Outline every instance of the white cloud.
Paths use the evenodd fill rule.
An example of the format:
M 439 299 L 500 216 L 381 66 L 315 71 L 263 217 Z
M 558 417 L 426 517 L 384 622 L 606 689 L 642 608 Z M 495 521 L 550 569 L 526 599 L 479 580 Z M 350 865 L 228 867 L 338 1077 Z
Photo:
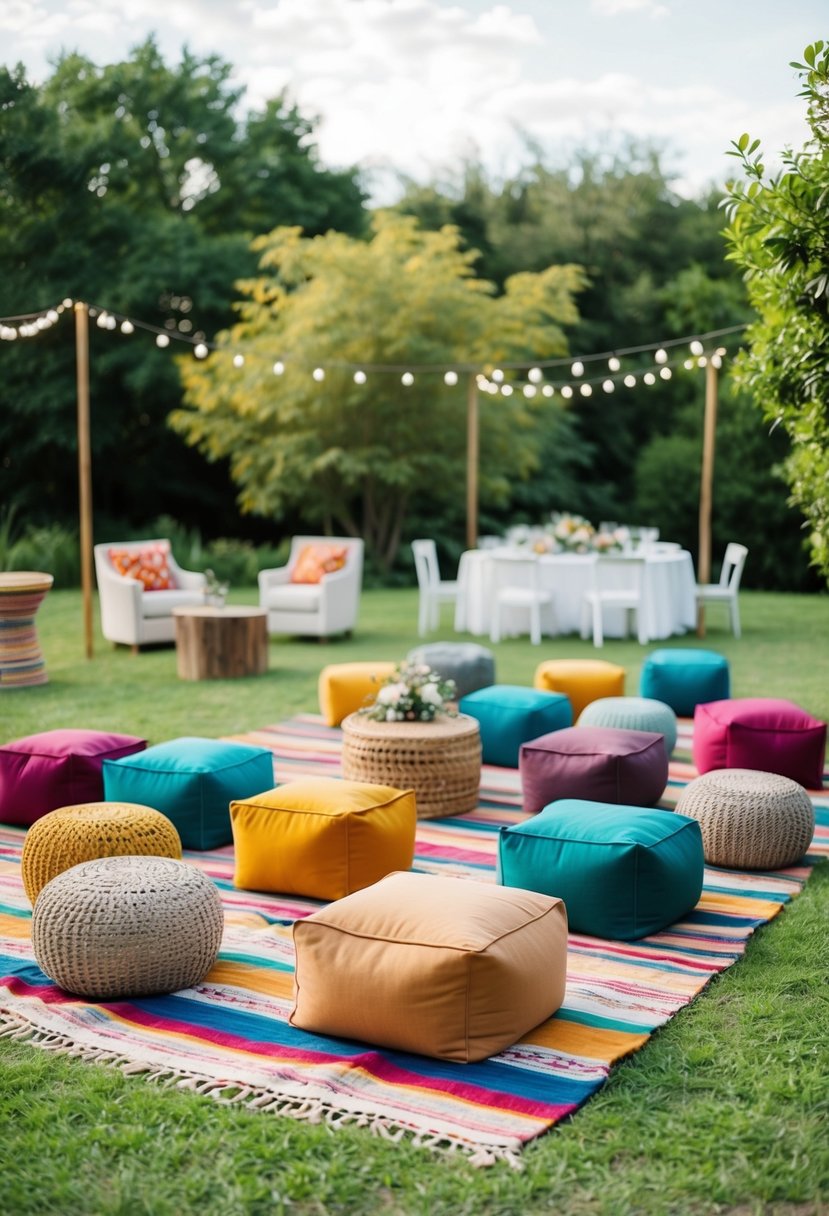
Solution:
M 658 0 L 591 0 L 591 9 L 601 15 L 612 16 L 624 15 L 634 13 L 642 13 L 649 16 L 659 18 L 667 16 L 670 10 L 666 4 L 659 3 Z

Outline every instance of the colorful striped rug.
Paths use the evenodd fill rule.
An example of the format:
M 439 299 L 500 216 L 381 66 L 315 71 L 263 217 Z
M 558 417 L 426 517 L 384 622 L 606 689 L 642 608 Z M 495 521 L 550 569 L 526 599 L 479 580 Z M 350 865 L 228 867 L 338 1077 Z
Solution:
M 0 1032 L 225 1100 L 301 1119 L 363 1126 L 387 1138 L 409 1137 L 420 1145 L 464 1151 L 478 1165 L 504 1159 L 518 1165 L 521 1146 L 572 1113 L 603 1085 L 614 1063 L 635 1050 L 745 951 L 749 937 L 800 892 L 816 860 L 829 855 L 829 789 L 812 794 L 819 822 L 812 850 L 802 866 L 770 874 L 707 869 L 701 902 L 689 916 L 666 931 L 632 944 L 571 935 L 566 996 L 561 1011 L 505 1052 L 482 1063 L 461 1065 L 305 1033 L 287 1025 L 292 1001 L 292 922 L 317 907 L 313 902 L 234 889 L 232 848 L 186 856 L 216 882 L 225 905 L 226 931 L 219 960 L 199 989 L 153 998 L 91 1005 L 56 989 L 34 963 L 29 940 L 30 911 L 18 873 L 24 831 L 0 826 Z M 415 866 L 419 871 L 493 880 L 498 828 L 522 819 L 517 772 L 485 766 L 479 810 L 464 817 L 419 822 Z M 339 774 L 340 732 L 310 715 L 243 736 L 274 751 L 277 780 L 282 783 L 304 774 Z M 664 805 L 671 806 L 694 771 L 689 762 L 689 727 L 686 722 L 673 760 Z

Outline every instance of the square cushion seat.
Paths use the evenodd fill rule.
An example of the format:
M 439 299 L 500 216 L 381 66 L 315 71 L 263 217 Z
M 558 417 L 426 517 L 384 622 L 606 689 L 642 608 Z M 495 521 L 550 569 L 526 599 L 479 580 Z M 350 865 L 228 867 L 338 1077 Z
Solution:
M 566 972 L 567 919 L 563 902 L 545 895 L 443 876 L 398 872 L 295 923 L 296 973 L 295 1005 L 289 1020 L 295 1026 L 319 1034 L 349 1037 L 385 1047 L 461 1062 L 479 1061 L 504 1050 L 558 1010 L 564 998 Z
M 11 741 L 0 747 L 0 821 L 12 824 L 30 825 L 47 813 L 65 805 L 101 801 L 104 796 L 102 768 L 105 759 L 116 759 L 144 750 L 147 740 L 130 735 L 86 729 L 59 729 L 40 733 Z
M 590 703 L 582 712 L 578 721 L 578 726 L 606 726 L 626 729 L 650 731 L 664 735 L 666 752 L 669 758 L 675 748 L 677 737 L 677 722 L 675 713 L 667 704 L 649 698 L 626 696 L 624 697 L 600 698 Z
M 695 907 L 702 891 L 704 863 L 702 837 L 698 823 L 692 818 L 661 809 L 566 799 L 549 804 L 537 815 L 523 823 L 501 829 L 499 840 L 499 874 L 501 883 L 558 896 L 565 901 L 570 931 L 604 938 L 630 940 L 659 932 Z
M 425 664 L 445 679 L 454 680 L 458 700 L 468 694 L 495 683 L 495 661 L 493 653 L 488 649 L 476 643 L 439 642 L 421 645 L 410 651 L 407 658 L 410 663 Z
M 628 803 L 639 806 L 654 805 L 663 794 L 667 783 L 668 765 L 663 736 L 657 733 L 604 727 L 577 726 L 553 732 L 521 745 L 519 760 L 524 811 L 535 814 L 551 801 L 570 798 L 617 804 Z
M 570 701 L 566 695 L 522 686 L 493 684 L 464 696 L 459 703 L 460 712 L 474 717 L 479 721 L 483 763 L 514 768 L 518 767 L 520 747 L 522 743 L 553 731 L 571 726 L 573 721 Z
M 293 583 L 288 582 L 274 586 L 265 594 L 261 598 L 261 605 L 266 608 L 294 612 L 315 613 L 319 611 L 322 593 L 321 587 L 317 584 Z
M 656 699 L 669 705 L 678 716 L 692 717 L 697 704 L 730 697 L 730 673 L 728 660 L 716 652 L 694 647 L 657 649 L 647 656 L 642 666 L 639 692 L 642 697 Z
M 183 607 L 204 606 L 206 601 L 203 590 L 182 589 L 158 590 L 146 595 L 142 601 L 142 610 L 144 615 L 148 617 L 168 617 L 174 608 Z
M 413 861 L 417 817 L 414 791 L 329 778 L 311 778 L 297 781 L 231 803 L 230 812 L 235 848 L 236 866 L 233 884 L 245 889 L 303 895 L 315 899 L 336 900 L 378 881 L 390 872 L 409 868 Z
M 585 706 L 599 697 L 622 696 L 625 691 L 625 669 L 604 660 L 582 659 L 570 660 L 546 660 L 536 667 L 533 684 L 535 688 L 548 691 L 563 693 L 570 698 L 574 720 L 576 722 Z
M 272 788 L 274 781 L 273 755 L 269 750 L 235 742 L 196 737 L 182 737 L 154 746 L 137 756 L 104 762 L 104 792 L 107 800 L 141 804 L 156 809 L 169 818 L 179 832 L 182 844 L 186 849 L 207 850 L 229 844 L 232 838 L 229 810 L 231 800 Z
M 375 699 L 380 687 L 395 670 L 395 665 L 392 661 L 379 660 L 375 661 L 360 661 L 328 665 L 323 668 L 318 679 L 318 691 L 320 711 L 327 725 L 336 727 L 350 714 L 368 705 Z
M 710 702 L 697 706 L 694 716 L 693 761 L 699 773 L 703 774 L 715 769 L 740 768 L 776 773 L 812 790 L 821 788 L 826 744 L 827 726 L 794 703 L 784 699 L 764 698 L 740 698 Z

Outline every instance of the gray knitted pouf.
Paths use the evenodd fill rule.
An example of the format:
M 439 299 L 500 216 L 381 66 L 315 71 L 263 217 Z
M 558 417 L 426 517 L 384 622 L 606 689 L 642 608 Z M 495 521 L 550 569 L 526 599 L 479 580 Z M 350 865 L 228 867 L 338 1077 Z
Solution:
M 654 699 L 631 696 L 600 698 L 591 702 L 583 709 L 578 721 L 579 726 L 598 726 L 637 730 L 659 733 L 664 736 L 666 751 L 670 758 L 676 744 L 677 734 L 677 720 L 673 709 L 665 703 Z
M 454 680 L 457 688 L 457 699 L 477 690 L 495 683 L 495 660 L 492 652 L 484 647 L 474 643 L 438 642 L 419 646 L 410 651 L 407 657 L 410 662 L 426 664 L 444 678 Z
M 721 769 L 707 773 L 691 781 L 677 800 L 676 812 L 696 819 L 701 826 L 705 860 L 712 865 L 742 869 L 777 869 L 794 864 L 802 858 L 811 844 L 815 827 L 814 808 L 805 790 L 796 782 L 780 775 L 747 769 Z
M 58 986 L 76 995 L 101 1000 L 174 992 L 199 984 L 216 960 L 223 932 L 223 913 L 216 885 L 192 865 L 168 858 L 141 856 L 116 856 L 85 862 L 68 869 L 46 884 L 36 899 L 32 921 L 32 945 L 38 965 Z

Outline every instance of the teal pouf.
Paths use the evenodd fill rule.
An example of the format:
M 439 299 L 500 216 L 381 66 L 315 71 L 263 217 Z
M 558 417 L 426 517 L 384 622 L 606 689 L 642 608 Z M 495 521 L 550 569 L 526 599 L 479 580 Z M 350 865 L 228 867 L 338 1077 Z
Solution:
M 182 737 L 149 748 L 142 752 L 102 764 L 105 800 L 136 803 L 156 809 L 169 818 L 177 828 L 184 848 L 207 851 L 231 843 L 232 833 L 229 811 L 230 802 L 260 793 L 274 787 L 273 753 L 266 749 L 234 742 L 196 737 Z
M 691 647 L 674 649 L 668 648 L 655 650 L 644 661 L 641 674 L 639 691 L 641 696 L 664 702 L 679 716 L 693 717 L 697 704 L 730 698 L 730 676 L 728 660 L 717 652 Z
M 483 762 L 495 766 L 518 768 L 520 744 L 549 733 L 572 725 L 572 710 L 569 698 L 563 694 L 547 692 L 524 686 L 506 685 L 494 685 L 478 690 L 462 698 L 459 704 L 459 711 L 474 718 L 479 722 Z
M 696 820 L 662 809 L 623 806 L 567 798 L 550 804 L 532 818 L 520 824 L 501 829 L 499 840 L 499 880 L 504 886 L 518 887 L 563 898 L 570 931 L 608 939 L 631 940 L 661 931 L 695 907 L 702 891 L 704 865 L 702 835 Z
M 636 730 L 658 733 L 664 736 L 667 755 L 671 756 L 677 741 L 677 721 L 673 709 L 666 703 L 649 698 L 631 696 L 602 698 L 592 702 L 585 707 L 578 720 L 578 726 L 597 726 Z

